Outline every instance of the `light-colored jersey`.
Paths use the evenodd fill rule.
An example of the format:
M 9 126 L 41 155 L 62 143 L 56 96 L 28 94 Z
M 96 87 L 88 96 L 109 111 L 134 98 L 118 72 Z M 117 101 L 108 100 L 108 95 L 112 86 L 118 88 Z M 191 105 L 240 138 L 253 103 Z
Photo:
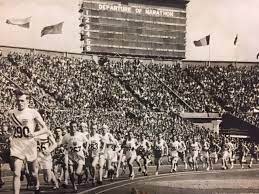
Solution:
M 68 153 L 72 153 L 75 154 L 73 153 L 83 152 L 83 146 L 87 141 L 86 137 L 84 137 L 84 135 L 80 132 L 76 132 L 73 136 L 69 134 L 69 133 L 64 136 L 62 142 L 62 144 L 68 145 L 67 146 Z
M 173 141 L 175 142 L 171 142 L 170 145 L 171 151 L 178 151 L 180 144 L 178 141 Z
M 165 146 L 164 146 L 166 142 L 162 139 L 160 141 L 156 140 L 158 141 L 155 141 L 154 148 L 155 151 L 162 151 L 163 152 L 165 148 Z
M 144 139 L 145 140 L 141 141 L 140 140 L 139 147 L 141 147 L 146 151 L 150 149 L 151 145 L 151 144 L 148 140 Z
M 137 140 L 133 138 L 131 140 L 127 139 L 126 138 L 125 147 L 130 150 L 131 149 L 135 149 L 137 144 Z
M 96 155 L 99 154 L 101 147 L 101 135 L 97 134 L 93 135 L 95 136 L 90 136 L 89 139 L 88 144 L 89 144 L 88 149 L 89 153 L 90 151 L 92 155 Z
M 181 152 L 185 152 L 186 150 L 186 145 L 184 141 L 180 141 L 179 144 L 179 146 L 178 151 Z
M 229 142 L 228 144 L 227 142 L 227 148 L 229 152 L 230 152 L 234 151 L 234 147 L 233 143 Z
M 113 135 L 111 133 L 107 133 L 101 136 L 101 141 L 106 144 L 114 144 L 115 139 Z
M 41 153 L 42 153 L 47 150 L 48 150 L 50 145 L 50 141 L 48 137 L 48 135 L 42 135 L 38 138 L 40 139 L 37 139 L 37 146 L 38 154 Z
M 88 142 L 90 135 L 90 133 L 89 132 L 82 132 L 82 133 L 86 138 Z
M 210 145 L 209 143 L 205 141 L 202 145 L 202 151 L 209 151 Z
M 121 150 L 121 145 L 117 139 L 114 139 L 113 142 L 112 147 L 111 145 L 112 150 L 113 150 L 117 152 Z
M 191 151 L 199 151 L 200 147 L 198 142 L 195 142 L 190 145 L 191 147 Z
M 23 109 L 25 110 L 20 111 L 17 109 L 10 110 L 8 113 L 10 119 L 14 128 L 13 129 L 13 135 L 12 133 L 13 138 L 19 138 L 23 139 L 30 138 L 29 135 L 35 131 L 36 126 L 37 122 L 35 121 L 41 121 L 43 122 L 41 115 L 34 109 L 28 108 Z

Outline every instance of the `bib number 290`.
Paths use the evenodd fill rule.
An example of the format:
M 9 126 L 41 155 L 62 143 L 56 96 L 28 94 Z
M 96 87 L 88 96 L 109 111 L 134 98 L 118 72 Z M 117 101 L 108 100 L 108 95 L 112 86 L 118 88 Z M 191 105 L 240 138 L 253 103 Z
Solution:
M 28 138 L 30 133 L 29 128 L 25 126 L 26 127 L 17 127 L 15 128 L 14 137 L 17 138 L 23 138 L 24 137 Z

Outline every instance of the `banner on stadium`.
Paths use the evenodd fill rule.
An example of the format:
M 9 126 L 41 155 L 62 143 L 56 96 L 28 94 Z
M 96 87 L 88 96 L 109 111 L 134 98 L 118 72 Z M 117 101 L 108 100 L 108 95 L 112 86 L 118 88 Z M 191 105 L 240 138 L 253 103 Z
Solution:
M 6 22 L 7 24 L 16 25 L 24 28 L 28 28 L 30 27 L 30 23 L 31 17 L 26 17 L 28 18 L 21 18 L 23 19 L 19 18 L 15 18 L 7 19 Z
M 207 35 L 207 36 L 199 40 L 193 42 L 196 47 L 205 46 L 209 45 L 210 43 L 210 35 Z
M 63 23 L 65 22 L 62 22 L 54 25 L 44 27 L 41 32 L 41 37 L 48 34 L 62 34 Z

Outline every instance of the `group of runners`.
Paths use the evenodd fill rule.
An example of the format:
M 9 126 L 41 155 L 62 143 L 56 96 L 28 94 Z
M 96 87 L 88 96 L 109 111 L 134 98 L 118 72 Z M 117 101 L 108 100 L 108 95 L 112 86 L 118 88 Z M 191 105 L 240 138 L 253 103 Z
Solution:
M 151 162 L 156 166 L 155 175 L 159 175 L 159 170 L 161 163 L 165 163 L 166 156 L 170 165 L 171 165 L 170 172 L 177 172 L 180 160 L 184 165 L 185 169 L 197 170 L 201 168 L 208 170 L 212 170 L 217 162 L 221 158 L 223 169 L 232 168 L 237 157 L 242 169 L 249 154 L 248 166 L 252 167 L 253 161 L 257 159 L 257 144 L 243 141 L 238 142 L 234 142 L 229 138 L 218 139 L 209 137 L 200 138 L 200 136 L 194 136 L 186 140 L 186 138 L 181 136 L 174 136 L 165 139 L 163 133 L 156 134 L 156 137 L 151 137 L 146 133 L 134 134 L 130 129 L 127 134 L 115 133 L 105 124 L 99 125 L 93 122 L 90 124 L 74 121 L 70 121 L 67 129 L 63 129 L 59 126 L 53 130 L 49 130 L 39 113 L 34 109 L 28 108 L 28 96 L 21 91 L 15 91 L 17 107 L 18 108 L 8 111 L 7 115 L 10 121 L 2 123 L 2 133 L 0 139 L 0 153 L 1 165 L 8 162 L 13 173 L 13 189 L 15 194 L 20 193 L 21 181 L 26 177 L 28 187 L 33 186 L 36 194 L 40 192 L 39 169 L 43 172 L 44 181 L 53 185 L 53 189 L 58 189 L 60 186 L 67 187 L 70 179 L 74 192 L 77 192 L 79 186 L 83 181 L 88 182 L 94 186 L 97 184 L 102 184 L 104 178 L 112 181 L 129 169 L 129 178 L 134 180 L 135 174 L 134 166 L 137 166 L 139 172 L 146 176 L 150 174 L 148 170 Z M 0 167 L 0 185 L 3 186 L 2 171 Z M 200 163 L 203 167 L 198 167 Z

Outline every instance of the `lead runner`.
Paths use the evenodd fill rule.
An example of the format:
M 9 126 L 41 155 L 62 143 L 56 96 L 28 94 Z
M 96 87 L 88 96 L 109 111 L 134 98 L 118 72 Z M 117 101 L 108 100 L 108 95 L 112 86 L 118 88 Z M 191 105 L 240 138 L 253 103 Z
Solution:
M 46 125 L 38 111 L 34 109 L 28 107 L 29 102 L 28 99 L 28 95 L 20 90 L 16 90 L 15 93 L 17 109 L 13 109 L 8 112 L 8 116 L 12 124 L 12 134 L 10 144 L 11 168 L 13 172 L 13 194 L 19 194 L 21 185 L 20 179 L 22 166 L 24 161 L 28 163 L 29 169 L 32 173 L 34 179 L 34 183 L 37 183 L 38 179 L 38 173 L 37 150 L 37 143 L 34 137 L 44 134 L 48 134 L 49 132 Z M 41 193 L 39 187 L 35 187 L 35 194 Z M 40 130 L 36 132 L 35 130 L 37 123 L 40 127 Z

